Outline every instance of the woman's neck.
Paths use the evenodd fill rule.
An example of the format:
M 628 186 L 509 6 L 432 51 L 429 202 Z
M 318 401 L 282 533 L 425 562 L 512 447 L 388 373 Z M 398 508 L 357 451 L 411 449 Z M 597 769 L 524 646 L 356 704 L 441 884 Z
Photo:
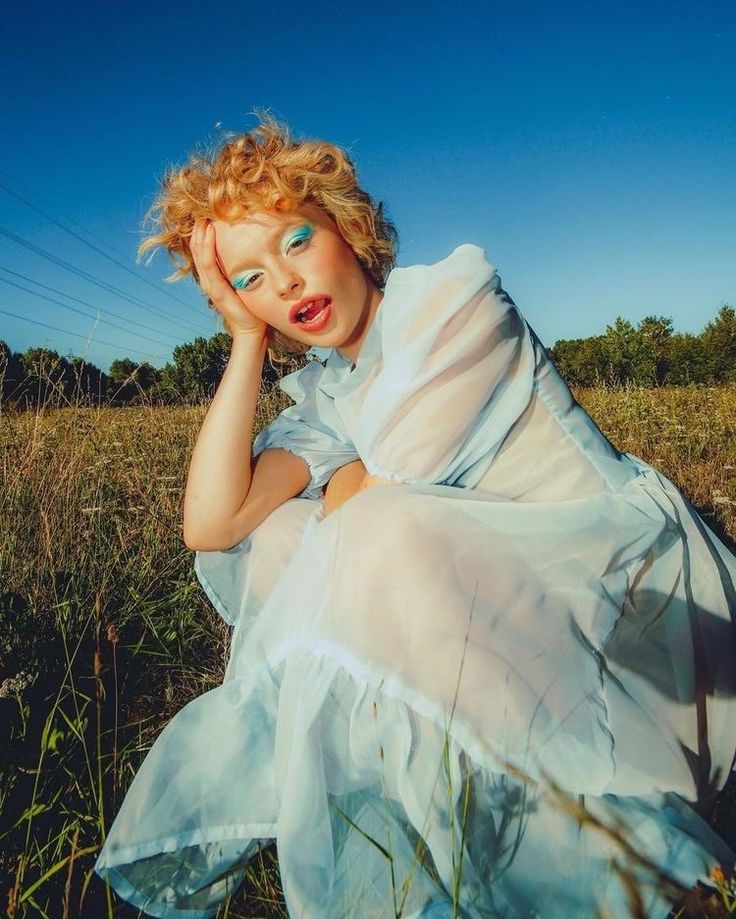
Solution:
M 353 363 L 356 363 L 363 343 L 373 323 L 384 294 L 377 286 L 371 283 L 365 307 L 360 319 L 353 333 L 348 340 L 337 348 L 341 355 Z

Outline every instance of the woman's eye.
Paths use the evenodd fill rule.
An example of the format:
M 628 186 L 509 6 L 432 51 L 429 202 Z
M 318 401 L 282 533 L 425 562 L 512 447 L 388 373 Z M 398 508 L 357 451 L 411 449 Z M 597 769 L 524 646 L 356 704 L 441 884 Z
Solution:
M 251 285 L 254 280 L 258 277 L 258 274 L 254 274 L 248 276 L 236 278 L 232 283 L 233 288 L 243 290 L 248 289 Z
M 312 236 L 314 231 L 313 227 L 308 225 L 301 228 L 290 238 L 286 242 L 282 251 L 287 253 L 295 249 L 302 248 L 308 243 Z M 231 283 L 233 288 L 239 290 L 246 290 L 252 288 L 254 281 L 258 280 L 262 272 L 254 272 L 254 273 L 235 278 Z
M 313 233 L 312 227 L 304 227 L 290 239 L 287 245 L 287 251 L 290 251 L 295 248 L 300 248 L 309 241 Z

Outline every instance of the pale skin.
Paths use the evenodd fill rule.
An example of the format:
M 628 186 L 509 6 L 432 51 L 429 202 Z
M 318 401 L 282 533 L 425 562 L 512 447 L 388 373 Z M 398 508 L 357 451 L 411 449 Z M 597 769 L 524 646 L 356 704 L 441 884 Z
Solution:
M 242 461 L 251 451 L 253 427 L 269 325 L 306 344 L 337 348 L 348 359 L 356 361 L 383 294 L 365 273 L 329 215 L 314 205 L 305 205 L 292 214 L 257 211 L 238 221 L 196 221 L 189 246 L 202 290 L 222 316 L 232 337 L 231 357 L 201 429 L 190 461 L 184 503 L 184 540 L 189 549 L 208 551 L 230 548 L 247 536 L 279 505 L 302 492 L 311 478 L 305 460 L 282 449 L 267 449 L 249 463 Z M 368 474 L 362 462 L 356 461 L 340 468 L 329 481 L 324 498 L 325 513 L 330 514 L 363 489 L 392 483 Z M 303 297 L 329 295 L 333 306 L 328 324 L 318 333 L 310 333 L 291 322 L 289 312 Z

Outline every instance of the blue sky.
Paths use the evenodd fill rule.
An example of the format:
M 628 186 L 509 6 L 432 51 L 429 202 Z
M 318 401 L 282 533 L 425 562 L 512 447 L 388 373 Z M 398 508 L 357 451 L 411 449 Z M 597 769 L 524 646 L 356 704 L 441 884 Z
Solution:
M 364 185 L 384 203 L 400 234 L 399 265 L 437 261 L 463 241 L 481 244 L 501 274 L 504 285 L 545 343 L 599 333 L 619 314 L 635 321 L 650 313 L 672 316 L 677 330 L 698 332 L 726 301 L 736 305 L 736 3 L 641 2 L 604 5 L 578 2 L 399 3 L 187 3 L 167 7 L 138 2 L 119 4 L 13 4 L 4 15 L 2 102 L 4 136 L 0 182 L 128 267 L 114 264 L 0 187 L 0 277 L 93 315 L 100 309 L 99 322 L 0 282 L 0 308 L 62 332 L 0 314 L 0 336 L 17 352 L 37 344 L 84 356 L 103 369 L 121 355 L 163 366 L 176 344 L 220 328 L 192 283 L 164 284 L 171 267 L 161 254 L 146 268 L 133 262 L 141 221 L 165 167 L 218 137 L 217 123 L 236 132 L 253 126 L 252 109 L 267 108 L 290 124 L 296 136 L 323 137 L 349 149 Z M 106 289 L 27 248 L 30 243 L 102 283 Z

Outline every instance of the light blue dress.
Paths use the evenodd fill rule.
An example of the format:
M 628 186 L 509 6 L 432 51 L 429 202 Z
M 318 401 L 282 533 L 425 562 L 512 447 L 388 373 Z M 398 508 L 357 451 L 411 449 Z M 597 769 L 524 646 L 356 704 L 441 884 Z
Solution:
M 667 479 L 638 458 L 617 452 L 573 398 L 535 335 L 505 292 L 481 249 L 466 243 L 435 265 L 394 269 L 355 367 L 335 351 L 286 378 L 281 386 L 296 402 L 255 439 L 254 452 L 280 447 L 305 457 L 312 479 L 302 495 L 279 506 L 247 540 L 224 552 L 197 552 L 195 570 L 213 604 L 234 630 L 224 683 L 185 706 L 162 731 L 132 784 L 95 866 L 123 897 L 154 917 L 210 917 L 243 879 L 246 864 L 266 841 L 276 839 L 284 893 L 292 917 L 555 917 L 630 916 L 630 899 L 621 871 L 634 878 L 647 916 L 665 917 L 673 897 L 653 884 L 655 868 L 688 889 L 717 863 L 728 869 L 734 855 L 695 812 L 709 803 L 730 774 L 736 746 L 734 629 L 736 561 Z M 326 517 L 320 495 L 334 470 L 355 459 L 392 483 L 363 491 Z

